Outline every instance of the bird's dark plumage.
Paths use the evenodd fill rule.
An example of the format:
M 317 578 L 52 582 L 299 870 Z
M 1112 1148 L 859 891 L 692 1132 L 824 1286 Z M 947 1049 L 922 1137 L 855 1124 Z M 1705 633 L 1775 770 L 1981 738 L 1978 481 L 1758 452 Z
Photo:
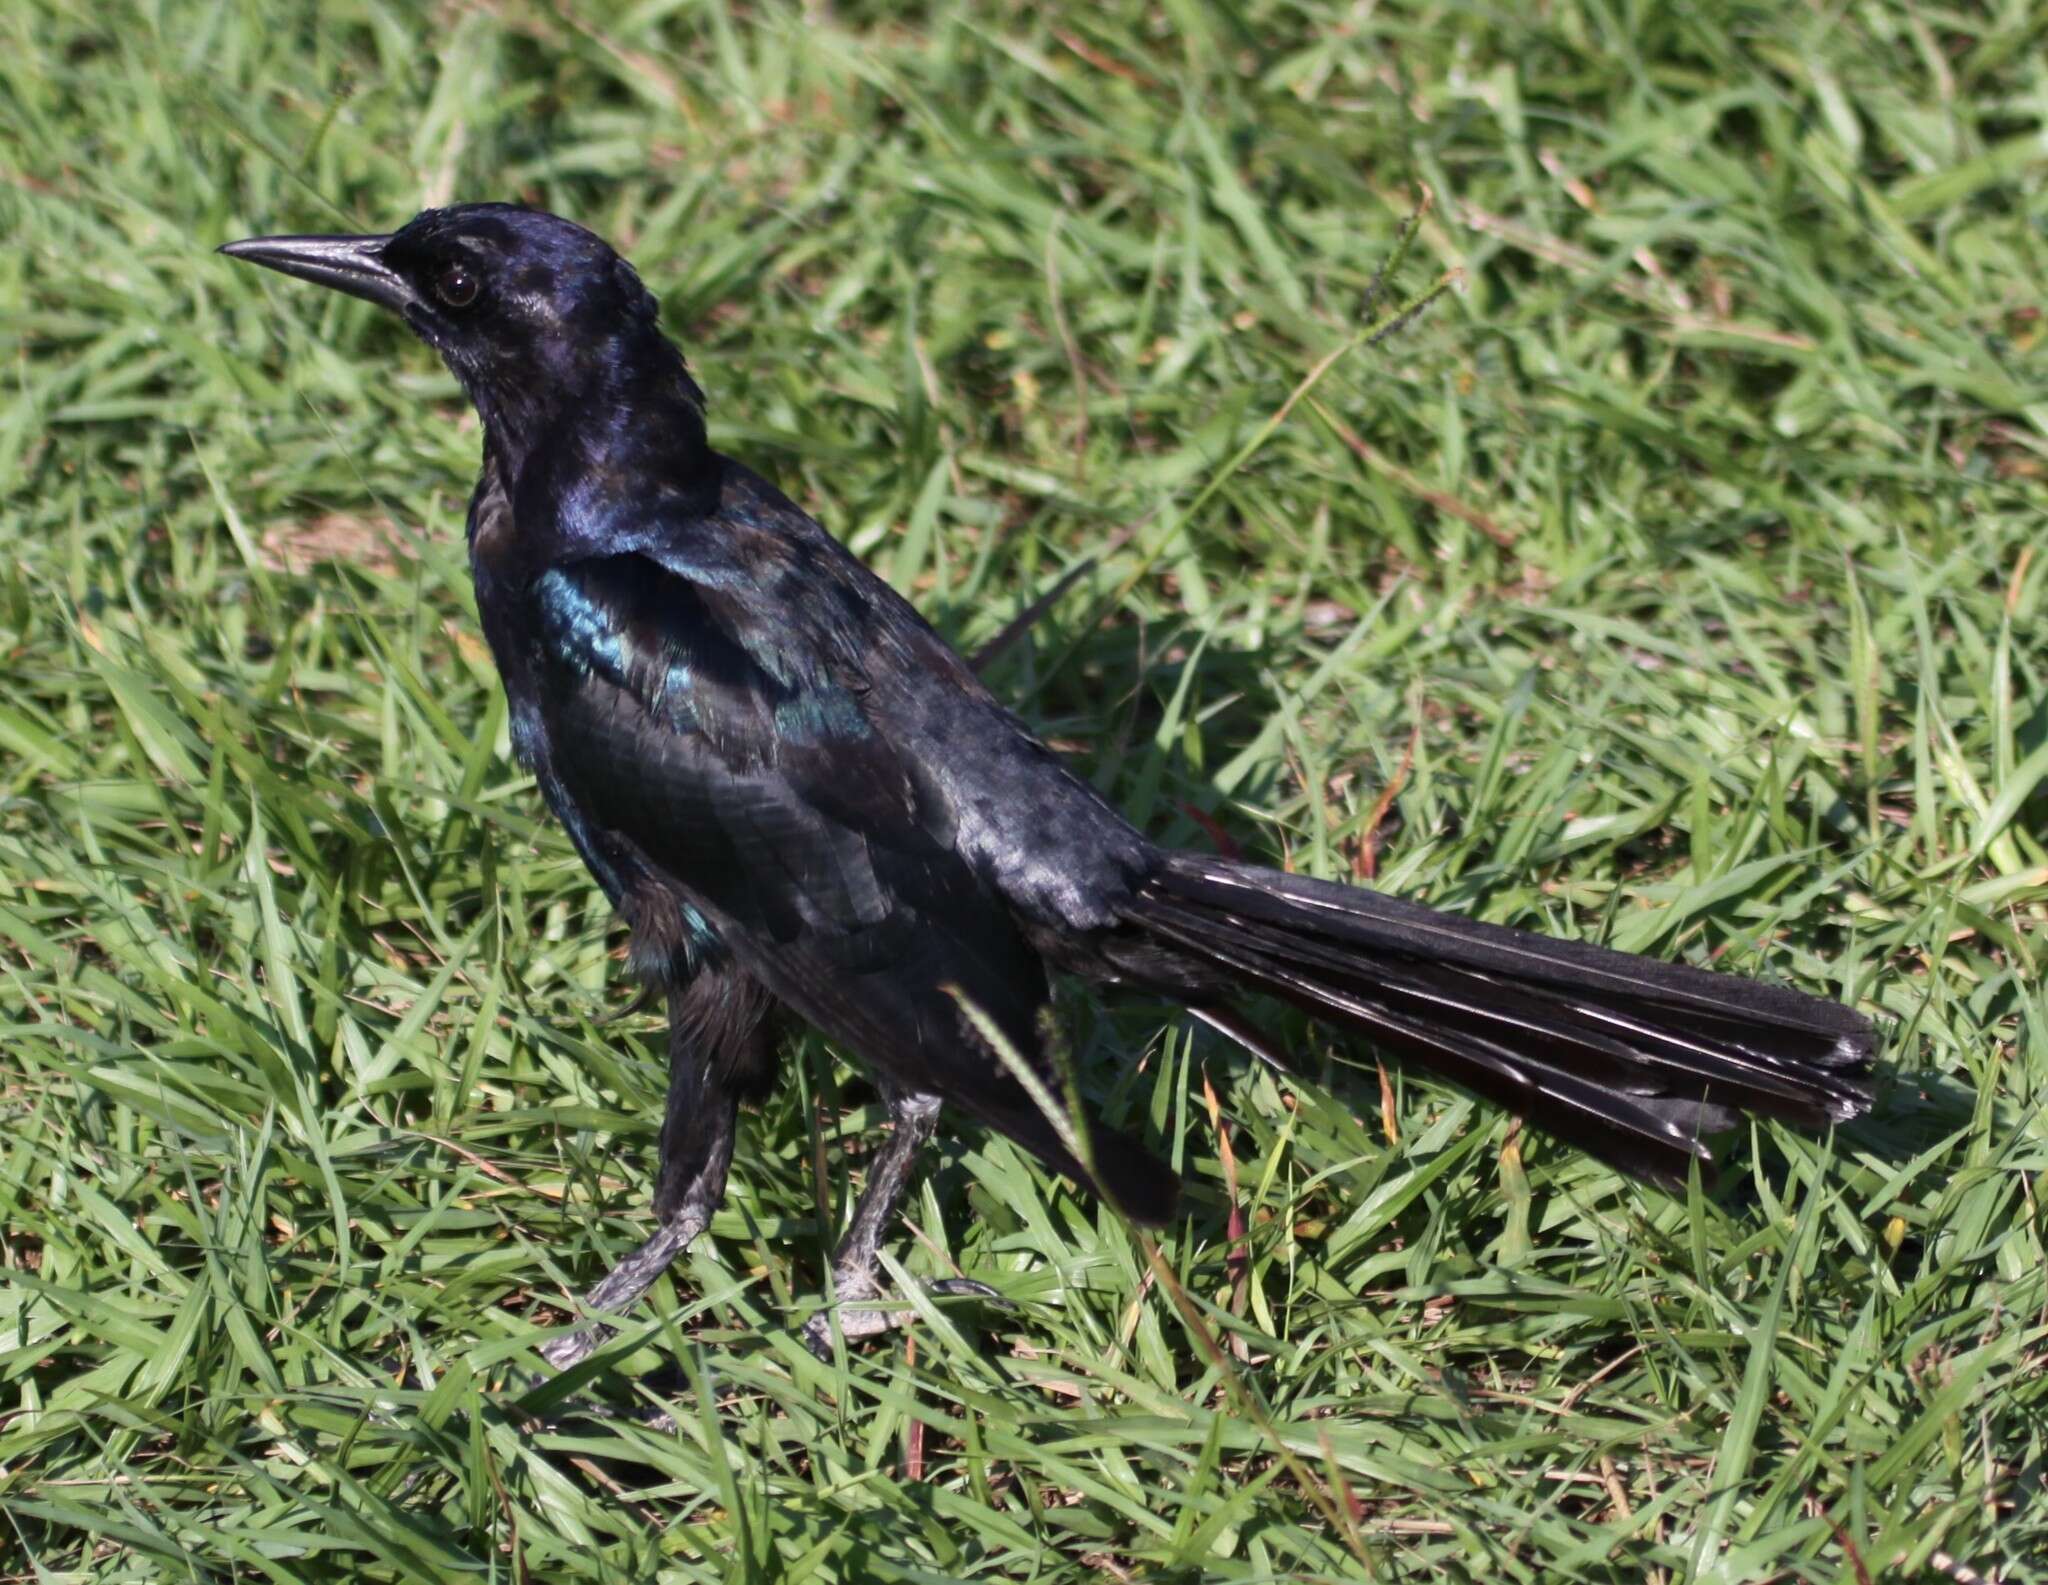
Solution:
M 1093 1126 L 1092 1174 L 960 1008 L 964 998 L 1049 1079 L 1049 968 L 1184 1001 L 1262 1053 L 1278 1056 L 1235 1006 L 1245 992 L 1269 993 L 1445 1075 L 1638 1176 L 1669 1186 L 1709 1159 L 1699 1139 L 1751 1111 L 1818 1126 L 1867 1109 L 1872 1026 L 1850 1009 L 1781 988 L 1471 922 L 1372 892 L 1157 848 L 1060 763 L 901 598 L 770 484 L 707 446 L 699 392 L 634 271 L 595 235 L 556 217 L 497 204 L 428 211 L 390 238 L 260 238 L 225 251 L 382 303 L 440 351 L 484 417 L 486 456 L 468 523 L 480 614 L 510 698 L 516 749 L 633 933 L 636 963 L 671 988 L 675 1074 L 665 1149 L 663 1218 L 721 1190 L 733 1103 L 771 1079 L 770 1006 L 786 1007 L 839 1041 L 902 1103 L 906 1138 L 929 1096 L 969 1112 L 1153 1223 L 1174 1211 L 1175 1177 L 1142 1145 Z

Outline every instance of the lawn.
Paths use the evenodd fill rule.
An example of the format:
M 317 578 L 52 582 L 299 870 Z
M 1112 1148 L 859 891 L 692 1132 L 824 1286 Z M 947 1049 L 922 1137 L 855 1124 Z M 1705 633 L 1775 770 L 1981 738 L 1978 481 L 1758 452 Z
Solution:
M 0 16 L 0 328 L 11 375 L 0 408 L 0 1579 L 31 1581 L 1746 1580 L 2048 1581 L 2048 1119 L 2048 554 L 2048 14 L 2035 4 L 1512 3 L 652 4 L 24 0 Z M 504 703 L 477 630 L 461 535 L 479 433 L 440 364 L 374 309 L 215 258 L 215 243 L 259 231 L 385 229 L 449 197 L 519 197 L 583 220 L 636 259 L 711 398 L 713 440 L 776 479 L 967 648 L 985 642 L 1072 566 L 1096 558 L 989 679 L 1155 837 L 1378 884 L 1471 915 L 1747 972 L 1857 1003 L 1888 1027 L 1876 1116 L 1831 1138 L 1757 1127 L 1687 1196 L 1638 1187 L 1450 1089 L 1274 1017 L 1328 1082 L 1287 1084 L 1169 1008 L 1071 999 L 1080 1076 L 1110 1117 L 1165 1143 L 1192 1180 L 1189 1215 L 1151 1242 L 996 1137 L 955 1127 L 890 1245 L 900 1283 L 966 1272 L 1010 1303 L 923 1302 L 919 1325 L 822 1366 L 798 1342 L 882 1116 L 872 1089 L 814 1036 L 743 1128 L 727 1208 L 621 1341 L 568 1382 L 535 1385 L 536 1347 L 645 1224 L 663 1074 L 659 1021 L 632 1008 L 619 927 L 507 749 Z M 1441 281 L 1451 290 L 1380 346 L 1361 332 Z

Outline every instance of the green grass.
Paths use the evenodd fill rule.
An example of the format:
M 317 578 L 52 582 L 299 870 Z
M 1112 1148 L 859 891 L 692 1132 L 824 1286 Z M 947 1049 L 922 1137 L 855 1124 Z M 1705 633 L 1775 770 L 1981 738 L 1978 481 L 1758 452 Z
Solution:
M 2038 1175 L 2048 1163 L 2048 841 L 2048 364 L 2048 25 L 2030 4 L 1291 3 L 1029 6 L 110 3 L 28 0 L 1 19 L 0 646 L 0 1578 L 45 1581 L 1242 1579 L 1935 1581 L 1952 1560 L 2004 1581 L 2048 1580 L 2048 1257 Z M 1076 559 L 1115 544 L 992 680 L 1153 834 L 1347 876 L 1370 845 L 1382 885 L 1478 916 L 1751 971 L 1859 1003 L 1891 1028 L 1878 1117 L 1831 1140 L 1760 1128 L 1710 1194 L 1643 1190 L 1423 1078 L 1393 1075 L 1389 1145 L 1369 1053 L 1329 1051 L 1329 1087 L 1290 1088 L 1161 1008 L 1072 1006 L 1084 1078 L 1112 1115 L 1168 1141 L 1199 1187 L 1158 1255 L 1230 1362 L 1221 1370 L 1129 1228 L 994 1138 L 953 1133 L 891 1248 L 905 1280 L 961 1270 L 1002 1288 L 1013 1313 L 953 1305 L 828 1369 L 795 1342 L 880 1113 L 857 1075 L 814 1038 L 743 1133 L 727 1209 L 590 1384 L 616 1403 L 673 1360 L 676 1431 L 578 1413 L 537 1425 L 525 1375 L 571 1296 L 644 1229 L 661 1079 L 657 1025 L 628 1018 L 617 928 L 506 750 L 503 702 L 477 636 L 459 531 L 478 438 L 453 382 L 392 322 L 209 253 L 251 231 L 385 228 L 447 196 L 519 196 L 572 214 L 629 248 L 712 396 L 715 439 L 779 480 L 965 646 L 984 640 Z M 1413 193 L 1437 197 L 1394 290 L 1458 289 L 1386 347 L 1345 351 Z

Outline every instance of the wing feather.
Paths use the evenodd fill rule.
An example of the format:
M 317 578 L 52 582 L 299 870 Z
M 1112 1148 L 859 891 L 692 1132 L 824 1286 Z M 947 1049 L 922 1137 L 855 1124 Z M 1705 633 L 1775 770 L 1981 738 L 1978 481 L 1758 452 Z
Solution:
M 961 1014 L 958 997 L 969 999 L 1050 1076 L 1040 1023 L 1049 998 L 1045 968 L 985 871 L 956 849 L 950 805 L 913 758 L 898 753 L 869 710 L 869 689 L 841 633 L 826 642 L 752 625 L 729 577 L 699 582 L 695 568 L 631 554 L 580 561 L 544 572 L 533 590 L 556 772 L 599 827 L 667 877 L 743 965 L 782 999 L 900 1088 L 936 1093 L 1015 1138 L 1059 1169 L 1086 1178 L 1050 1125 Z M 1131 1141 L 1117 1137 L 1103 1164 L 1111 1192 L 1135 1214 L 1157 1221 L 1172 1210 L 1173 1177 Z

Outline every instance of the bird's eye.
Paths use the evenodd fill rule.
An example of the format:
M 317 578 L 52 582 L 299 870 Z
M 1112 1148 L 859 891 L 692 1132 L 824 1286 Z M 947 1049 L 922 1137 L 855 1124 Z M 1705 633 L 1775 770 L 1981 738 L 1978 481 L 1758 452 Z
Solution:
M 476 299 L 480 286 L 475 276 L 463 266 L 451 264 L 443 269 L 435 282 L 435 293 L 446 306 L 457 309 L 466 307 Z

